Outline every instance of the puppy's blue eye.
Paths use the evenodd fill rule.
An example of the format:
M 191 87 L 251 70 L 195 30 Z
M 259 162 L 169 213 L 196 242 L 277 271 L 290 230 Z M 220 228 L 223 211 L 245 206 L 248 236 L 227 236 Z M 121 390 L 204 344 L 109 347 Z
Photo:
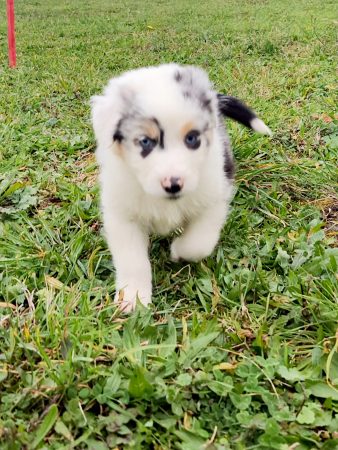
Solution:
M 150 138 L 146 136 L 139 140 L 140 147 L 141 146 L 144 151 L 151 151 L 156 145 L 156 140 Z
M 200 132 L 196 130 L 190 130 L 192 131 L 188 132 L 184 139 L 185 144 L 189 149 L 193 149 L 194 150 L 199 148 L 201 143 L 200 138 Z
M 141 154 L 142 157 L 144 157 L 148 156 L 155 147 L 157 144 L 157 140 L 149 138 L 150 137 L 145 136 L 140 139 L 139 140 L 138 142 L 142 149 Z

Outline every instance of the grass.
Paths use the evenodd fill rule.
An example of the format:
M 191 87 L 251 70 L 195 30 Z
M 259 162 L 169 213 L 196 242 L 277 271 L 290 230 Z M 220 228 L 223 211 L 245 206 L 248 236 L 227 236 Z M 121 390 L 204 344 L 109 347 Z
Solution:
M 18 68 L 10 71 L 6 66 L 6 25 L 3 14 L 0 20 L 0 391 L 0 449 L 237 449 L 338 449 L 338 431 L 337 164 L 338 155 L 337 90 L 335 67 L 337 8 L 336 1 L 228 0 L 149 2 L 96 0 L 91 2 L 16 0 Z M 153 237 L 151 251 L 155 289 L 153 307 L 139 310 L 129 317 L 120 316 L 113 305 L 114 281 L 110 256 L 100 231 L 93 134 L 89 123 L 89 96 L 99 92 L 110 77 L 129 68 L 172 61 L 204 66 L 219 90 L 237 96 L 250 103 L 274 131 L 273 139 L 254 135 L 236 124 L 228 123 L 237 161 L 237 193 L 219 245 L 213 256 L 195 265 L 168 262 L 168 241 Z

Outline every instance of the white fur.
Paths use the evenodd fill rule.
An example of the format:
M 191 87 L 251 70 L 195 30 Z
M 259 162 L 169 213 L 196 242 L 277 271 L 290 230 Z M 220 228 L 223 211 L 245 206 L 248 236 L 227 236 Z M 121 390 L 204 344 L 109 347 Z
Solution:
M 151 232 L 165 235 L 182 226 L 183 234 L 174 239 L 171 246 L 171 259 L 197 261 L 210 255 L 217 244 L 221 230 L 227 216 L 228 206 L 233 194 L 233 182 L 225 176 L 223 167 L 225 146 L 231 160 L 231 152 L 221 118 L 218 112 L 216 95 L 206 74 L 200 69 L 169 64 L 157 67 L 145 68 L 128 72 L 110 81 L 102 96 L 92 98 L 92 119 L 97 142 L 97 158 L 100 168 L 101 201 L 105 233 L 116 270 L 116 301 L 121 301 L 121 306 L 126 312 L 135 308 L 137 298 L 145 305 L 150 304 L 152 292 L 151 269 L 148 254 L 148 237 Z M 142 157 L 138 139 L 143 136 L 143 118 L 156 118 L 164 132 L 164 149 L 157 147 L 147 157 Z M 192 150 L 187 148 L 182 137 L 181 128 L 191 122 L 194 128 L 201 130 L 207 124 L 209 129 L 202 133 L 200 149 Z M 185 182 L 180 199 L 170 199 L 160 183 L 169 177 L 178 177 Z M 121 142 L 113 141 L 113 135 L 121 119 L 125 118 L 123 124 L 126 135 Z M 201 107 L 199 100 L 201 92 L 210 97 L 210 109 Z M 184 78 L 176 81 L 175 76 L 179 72 Z M 183 94 L 190 89 L 190 95 Z M 136 116 L 129 120 L 128 115 Z
M 271 136 L 272 134 L 272 133 L 269 127 L 260 119 L 256 117 L 257 118 L 252 119 L 250 123 L 252 129 L 262 134 L 265 134 Z

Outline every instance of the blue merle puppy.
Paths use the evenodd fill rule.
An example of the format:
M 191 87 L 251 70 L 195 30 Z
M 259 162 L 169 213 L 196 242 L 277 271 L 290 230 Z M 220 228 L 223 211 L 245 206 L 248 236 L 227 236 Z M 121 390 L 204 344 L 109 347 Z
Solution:
M 101 202 L 105 233 L 116 270 L 116 300 L 125 311 L 134 310 L 138 298 L 143 305 L 149 305 L 152 297 L 152 276 L 148 254 L 149 234 L 154 233 L 165 235 L 179 228 L 184 231 L 171 243 L 171 260 L 198 261 L 210 255 L 218 242 L 221 230 L 225 222 L 233 192 L 234 164 L 228 136 L 225 129 L 223 117 L 229 117 L 261 133 L 270 134 L 269 128 L 245 105 L 236 98 L 217 93 L 203 70 L 195 67 L 167 64 L 156 67 L 143 68 L 127 72 L 116 78 L 111 79 L 103 94 L 92 98 L 92 119 L 97 142 L 96 154 L 100 169 Z

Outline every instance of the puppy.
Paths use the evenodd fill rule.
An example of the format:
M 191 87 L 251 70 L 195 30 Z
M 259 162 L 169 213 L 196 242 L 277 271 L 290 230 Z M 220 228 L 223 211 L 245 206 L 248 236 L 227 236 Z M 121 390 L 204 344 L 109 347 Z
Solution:
M 103 94 L 92 98 L 92 121 L 97 143 L 96 155 L 100 168 L 101 203 L 105 233 L 116 270 L 116 300 L 126 312 L 135 309 L 137 298 L 144 305 L 149 305 L 152 295 L 152 276 L 148 253 L 149 235 L 153 233 L 165 235 L 179 228 L 183 229 L 182 234 L 174 239 L 171 245 L 171 260 L 199 261 L 212 253 L 218 241 L 228 210 L 233 193 L 234 163 L 228 136 L 223 123 L 223 116 L 231 118 L 261 133 L 270 134 L 269 128 L 245 105 L 235 98 L 219 94 L 214 90 L 205 72 L 197 67 L 168 64 L 155 67 L 143 68 L 127 72 L 116 78 L 111 79 Z

